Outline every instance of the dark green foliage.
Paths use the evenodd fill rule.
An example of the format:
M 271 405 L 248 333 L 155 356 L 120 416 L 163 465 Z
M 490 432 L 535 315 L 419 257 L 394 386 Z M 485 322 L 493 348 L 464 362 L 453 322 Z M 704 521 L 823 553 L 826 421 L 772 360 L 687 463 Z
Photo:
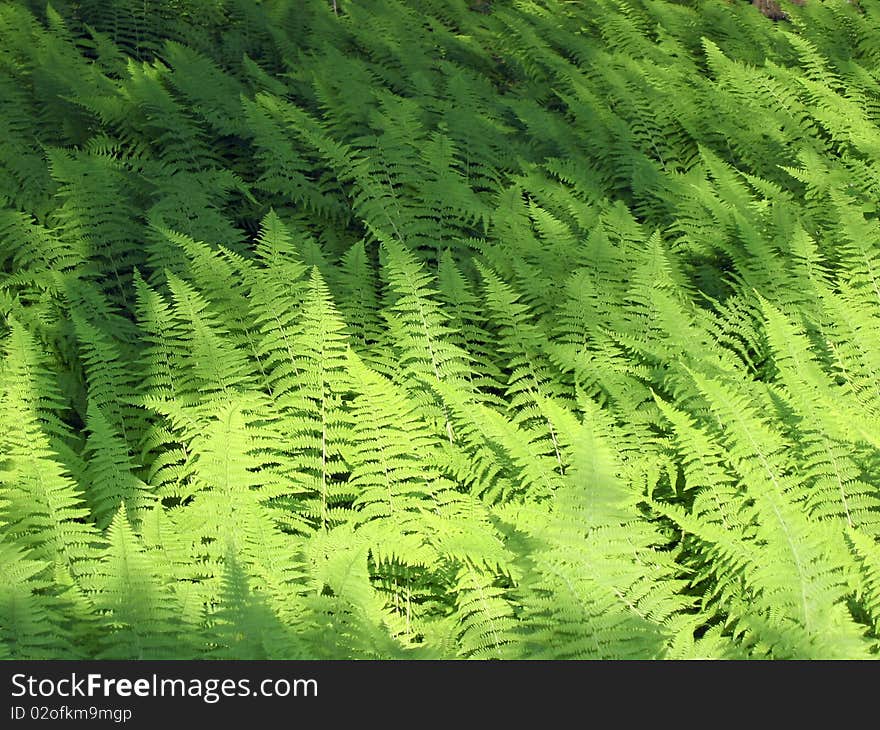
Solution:
M 225 0 L 0 2 L 0 658 L 853 658 L 873 656 L 880 646 L 880 42 L 876 6 L 836 0 L 783 3 L 789 22 L 772 24 L 748 3 L 657 0 L 486 2 L 423 0 Z

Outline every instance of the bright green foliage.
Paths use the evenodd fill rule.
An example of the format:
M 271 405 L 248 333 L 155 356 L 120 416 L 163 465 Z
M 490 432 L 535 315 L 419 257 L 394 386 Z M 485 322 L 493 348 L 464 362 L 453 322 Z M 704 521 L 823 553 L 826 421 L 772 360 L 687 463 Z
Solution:
M 274 0 L 0 1 L 0 658 L 863 658 L 880 652 L 880 35 L 876 0 L 783 2 L 790 21 L 772 23 L 748 3 L 717 0 L 493 0 Z

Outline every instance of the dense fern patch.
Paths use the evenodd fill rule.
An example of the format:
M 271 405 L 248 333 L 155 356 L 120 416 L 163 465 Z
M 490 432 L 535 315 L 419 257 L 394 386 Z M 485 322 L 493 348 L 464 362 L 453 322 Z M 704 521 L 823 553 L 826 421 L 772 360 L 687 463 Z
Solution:
M 771 23 L 749 4 L 692 0 L 494 0 L 320 0 L 2 1 L 0 20 L 0 658 L 855 658 L 875 655 L 880 644 L 880 9 L 875 0 L 783 3 L 789 22 Z

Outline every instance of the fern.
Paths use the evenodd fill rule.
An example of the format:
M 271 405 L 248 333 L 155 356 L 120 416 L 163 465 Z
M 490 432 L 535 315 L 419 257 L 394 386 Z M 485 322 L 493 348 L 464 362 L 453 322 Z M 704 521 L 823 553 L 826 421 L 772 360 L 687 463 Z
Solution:
M 772 23 L 749 3 L 640 0 L 477 2 L 174 0 L 170 2 L 5 0 L 0 5 L 0 650 L 2 658 L 427 658 L 864 658 L 878 654 L 880 469 L 879 53 L 875 8 L 815 0 L 785 8 L 788 22 Z

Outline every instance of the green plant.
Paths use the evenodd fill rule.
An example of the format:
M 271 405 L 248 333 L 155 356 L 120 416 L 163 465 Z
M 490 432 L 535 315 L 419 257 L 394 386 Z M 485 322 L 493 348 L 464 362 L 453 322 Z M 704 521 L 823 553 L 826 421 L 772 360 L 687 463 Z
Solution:
M 876 655 L 880 638 L 880 165 L 880 17 L 876 5 L 827 0 L 787 7 L 790 23 L 771 24 L 746 3 L 646 0 L 451 2 L 447 0 L 60 2 L 50 5 L 0 2 L 0 658 L 855 658 Z

